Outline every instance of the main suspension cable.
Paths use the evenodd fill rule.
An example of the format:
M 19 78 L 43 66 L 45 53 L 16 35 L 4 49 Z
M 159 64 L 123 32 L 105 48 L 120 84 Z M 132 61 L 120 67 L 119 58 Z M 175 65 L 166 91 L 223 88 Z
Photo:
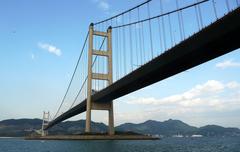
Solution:
M 198 5 L 202 3 L 208 2 L 210 0 L 203 0 L 201 1 L 187 6 L 171 11 L 169 11 L 169 12 L 158 15 L 148 18 L 138 21 L 136 21 L 131 23 L 115 26 L 111 27 L 114 28 L 112 29 L 119 28 L 132 25 L 134 24 L 138 24 L 139 23 L 144 22 L 155 19 L 156 18 L 162 17 L 167 15 L 170 14 L 177 12 L 181 10 L 184 10 L 194 6 Z
M 88 78 L 88 75 L 87 75 L 79 91 L 78 92 L 78 93 L 73 102 L 70 108 L 68 109 L 71 109 L 75 103 L 83 88 L 83 87 L 85 84 Z M 99 50 L 101 50 L 103 46 L 104 42 L 106 38 L 104 36 L 104 38 L 100 47 Z M 95 56 L 94 60 L 91 66 L 92 67 L 93 67 L 97 59 L 97 56 Z
M 60 105 L 56 113 L 53 118 L 54 119 L 55 119 L 64 102 L 68 93 L 73 80 L 75 74 L 77 70 L 77 68 L 79 64 L 81 58 L 84 51 L 84 49 L 86 45 L 87 40 L 89 35 L 89 32 L 88 32 L 84 42 L 84 44 L 82 48 L 81 52 L 78 59 L 73 73 L 69 84 L 65 93 L 63 97 Z
M 116 15 L 102 21 L 95 23 L 93 24 L 95 25 L 100 24 L 113 19 L 125 14 L 138 8 L 146 4 L 147 3 L 151 2 L 153 0 L 148 0 L 130 9 Z

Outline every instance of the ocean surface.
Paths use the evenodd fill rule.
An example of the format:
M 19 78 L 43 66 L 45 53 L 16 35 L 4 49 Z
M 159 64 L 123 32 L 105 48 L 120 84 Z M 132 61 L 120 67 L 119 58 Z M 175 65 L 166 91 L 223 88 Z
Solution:
M 211 138 L 203 137 L 201 138 L 164 138 L 160 140 L 152 141 L 26 141 L 22 139 L 14 138 L 0 138 L 0 152 L 240 152 L 240 137 L 222 137 L 218 138 L 214 137 Z

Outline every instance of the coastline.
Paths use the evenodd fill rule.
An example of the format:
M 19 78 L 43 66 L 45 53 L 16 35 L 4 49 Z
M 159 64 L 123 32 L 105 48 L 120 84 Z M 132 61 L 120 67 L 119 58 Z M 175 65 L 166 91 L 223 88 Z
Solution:
M 158 140 L 161 138 L 157 137 L 142 135 L 58 135 L 56 136 L 28 136 L 23 139 L 28 140 Z

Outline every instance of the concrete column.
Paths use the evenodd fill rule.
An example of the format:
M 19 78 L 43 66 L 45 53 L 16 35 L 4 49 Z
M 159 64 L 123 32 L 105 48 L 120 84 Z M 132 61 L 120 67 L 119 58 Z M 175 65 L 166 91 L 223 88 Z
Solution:
M 109 131 L 108 129 L 109 133 L 108 131 L 109 135 L 114 135 L 115 134 L 114 125 L 114 117 L 113 108 L 113 104 L 111 101 L 111 108 L 109 110 L 109 121 L 108 119 L 109 123 Z
M 87 102 L 86 117 L 86 121 L 85 132 L 90 132 L 91 130 L 91 102 L 92 86 L 92 59 L 93 43 L 93 24 L 91 23 L 89 27 L 89 42 L 88 59 L 88 81 L 87 88 L 88 86 L 87 91 Z
M 48 124 L 49 122 L 50 112 L 45 112 L 44 110 L 43 115 L 42 125 L 41 134 L 43 136 L 47 136 L 48 135 L 48 131 L 46 130 L 45 129 L 45 128 Z
M 112 72 L 113 74 L 112 65 L 112 29 L 110 26 L 107 31 L 108 37 L 108 43 L 107 41 L 109 55 L 108 58 L 108 70 L 109 80 L 108 82 L 110 86 L 113 82 L 113 81 Z M 110 104 L 109 115 L 109 135 L 113 135 L 115 134 L 114 127 L 114 116 L 113 107 L 113 103 L 111 100 Z
M 94 28 L 92 23 L 89 28 L 89 41 L 88 60 L 88 82 L 87 87 L 88 85 L 87 92 L 87 100 L 86 119 L 86 123 L 85 132 L 91 132 L 91 109 L 100 110 L 108 110 L 109 112 L 109 132 L 108 130 L 109 135 L 114 135 L 114 118 L 113 107 L 113 103 L 111 100 L 109 103 L 103 104 L 96 103 L 91 100 L 92 90 L 92 79 L 94 79 L 108 81 L 108 85 L 110 85 L 113 83 L 112 72 L 112 29 L 110 26 L 108 29 L 106 34 L 106 32 L 94 31 Z M 92 59 L 94 52 L 96 56 L 97 55 L 102 55 L 108 58 L 108 74 L 94 73 L 93 74 L 92 67 Z M 107 44 L 108 50 L 107 48 L 107 53 L 104 54 L 102 50 L 97 50 L 93 51 L 93 39 L 94 35 L 103 36 L 103 37 L 107 37 Z

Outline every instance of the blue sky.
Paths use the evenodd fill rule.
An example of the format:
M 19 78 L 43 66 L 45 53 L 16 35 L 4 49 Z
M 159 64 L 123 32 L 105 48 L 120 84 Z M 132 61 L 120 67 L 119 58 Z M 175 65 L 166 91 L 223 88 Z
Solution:
M 1 74 L 0 85 L 0 120 L 15 118 L 42 118 L 42 110 L 48 110 L 52 113 L 55 113 L 68 84 L 87 32 L 89 24 L 106 18 L 133 6 L 141 2 L 137 0 L 128 1 L 92 0 L 87 1 L 73 0 L 69 1 L 45 0 L 40 1 L 24 0 L 4 0 L 0 2 L 0 69 Z M 227 126 L 240 127 L 240 80 L 239 76 L 240 72 L 240 49 L 182 73 L 123 97 L 114 102 L 116 125 L 125 122 L 142 122 L 148 119 L 153 119 L 161 121 L 171 118 L 174 119 L 179 119 L 193 125 L 200 126 L 208 124 L 216 124 Z M 93 116 L 93 121 L 107 121 L 107 112 L 94 111 Z M 72 120 L 81 119 L 85 119 L 85 114 L 73 117 Z M 219 7 L 219 12 L 225 8 Z M 229 1 L 232 5 L 236 1 Z

